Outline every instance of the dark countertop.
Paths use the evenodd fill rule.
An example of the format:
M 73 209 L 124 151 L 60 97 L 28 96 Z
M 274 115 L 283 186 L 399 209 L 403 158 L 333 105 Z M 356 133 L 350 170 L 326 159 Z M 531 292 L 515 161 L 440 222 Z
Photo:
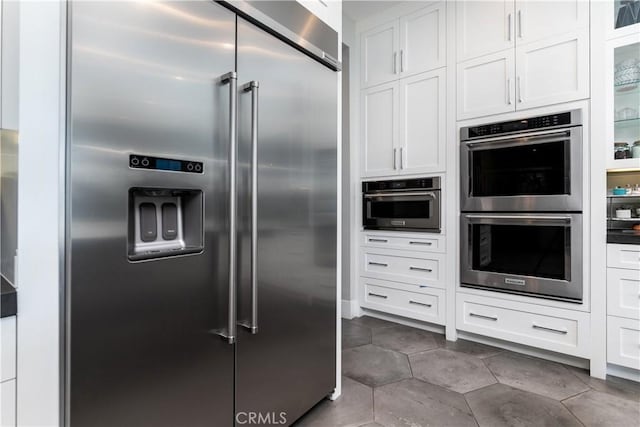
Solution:
M 4 318 L 5 317 L 12 316 L 17 314 L 17 291 L 5 278 L 0 276 L 0 285 L 1 289 L 0 304 L 0 317 Z
M 609 230 L 607 233 L 607 243 L 628 244 L 636 245 L 640 245 L 640 232 L 636 231 L 628 230 Z

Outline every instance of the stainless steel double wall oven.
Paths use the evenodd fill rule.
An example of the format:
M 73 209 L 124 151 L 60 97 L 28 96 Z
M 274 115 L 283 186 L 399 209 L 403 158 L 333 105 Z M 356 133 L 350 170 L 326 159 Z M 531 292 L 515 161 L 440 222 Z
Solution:
M 461 128 L 461 286 L 485 288 L 507 292 L 580 302 L 583 295 L 582 270 L 583 232 L 582 223 L 583 167 L 583 143 L 581 110 L 572 110 L 567 112 L 513 121 Z

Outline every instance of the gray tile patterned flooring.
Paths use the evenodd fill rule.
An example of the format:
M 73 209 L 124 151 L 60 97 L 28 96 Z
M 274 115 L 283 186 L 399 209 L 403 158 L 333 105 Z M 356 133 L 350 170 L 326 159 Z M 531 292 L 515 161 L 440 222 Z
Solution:
M 296 423 L 296 427 L 461 427 L 468 426 L 493 427 L 508 426 L 589 427 L 593 426 L 640 427 L 640 384 L 615 378 L 604 381 L 589 377 L 588 371 L 467 341 L 446 342 L 442 335 L 416 329 L 369 317 L 362 317 L 343 321 L 343 394 L 334 402 L 324 400 Z

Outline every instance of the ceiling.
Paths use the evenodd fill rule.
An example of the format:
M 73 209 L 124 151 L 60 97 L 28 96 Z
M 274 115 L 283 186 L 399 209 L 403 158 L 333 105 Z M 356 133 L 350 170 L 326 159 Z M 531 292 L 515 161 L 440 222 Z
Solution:
M 367 0 L 346 0 L 342 2 L 343 13 L 354 21 L 358 21 L 369 17 L 391 7 L 403 3 L 400 1 L 389 1 L 381 0 L 377 1 Z

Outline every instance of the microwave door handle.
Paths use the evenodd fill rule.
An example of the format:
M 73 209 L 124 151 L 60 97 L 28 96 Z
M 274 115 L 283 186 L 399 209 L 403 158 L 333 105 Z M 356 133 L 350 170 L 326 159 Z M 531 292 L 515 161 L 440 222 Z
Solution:
M 563 216 L 559 215 L 555 216 L 527 215 L 479 215 L 469 214 L 464 216 L 464 218 L 468 219 L 470 223 L 487 223 L 496 224 L 505 221 L 509 221 L 510 224 L 514 221 L 530 221 L 534 223 L 543 223 L 548 225 L 557 224 L 564 225 L 571 224 L 572 220 L 571 216 Z
M 365 194 L 364 197 L 366 198 L 389 197 L 395 197 L 416 196 L 422 196 L 429 197 L 434 199 L 437 198 L 436 192 L 391 192 L 389 193 L 379 193 Z

